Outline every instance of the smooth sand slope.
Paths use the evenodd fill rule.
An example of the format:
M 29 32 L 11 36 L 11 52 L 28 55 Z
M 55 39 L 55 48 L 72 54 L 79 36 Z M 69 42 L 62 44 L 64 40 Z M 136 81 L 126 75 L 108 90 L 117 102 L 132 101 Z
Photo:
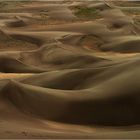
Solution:
M 1 8 L 0 11 L 0 138 L 90 138 L 140 138 L 140 86 L 140 64 L 140 21 L 139 4 L 132 2 L 91 1 L 87 2 L 64 1 L 54 2 L 42 2 L 38 1 L 34 2 L 4 2 L 0 3 Z M 129 5 L 133 3 L 133 8 Z

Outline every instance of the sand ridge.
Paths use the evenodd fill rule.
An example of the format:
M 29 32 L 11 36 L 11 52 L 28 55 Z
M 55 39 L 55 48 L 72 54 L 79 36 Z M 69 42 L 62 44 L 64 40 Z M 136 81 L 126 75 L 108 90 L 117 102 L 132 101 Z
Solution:
M 140 68 L 139 66 L 140 60 L 139 56 L 140 48 L 140 24 L 139 19 L 134 17 L 139 15 L 139 8 L 138 4 L 134 2 L 132 8 L 130 5 L 131 2 L 103 1 L 82 1 L 76 2 L 72 0 L 68 1 L 50 2 L 33 1 L 23 2 L 0 2 L 0 73 L 0 138 L 86 138 L 140 138 L 140 117 L 139 104 L 140 98 L 139 94 L 140 90 L 139 86 L 140 76 L 139 72 Z M 127 7 L 122 6 L 126 3 Z

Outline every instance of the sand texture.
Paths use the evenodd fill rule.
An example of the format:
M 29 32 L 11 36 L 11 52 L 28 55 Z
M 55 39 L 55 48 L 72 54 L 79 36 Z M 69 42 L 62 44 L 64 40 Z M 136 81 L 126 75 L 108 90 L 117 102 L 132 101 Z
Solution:
M 91 138 L 140 138 L 140 2 L 136 1 L 95 1 L 88 1 L 62 0 L 60 1 L 17 1 L 13 2 L 7 1 L 0 2 L 0 138 L 65 138 L 82 138 L 86 139 Z

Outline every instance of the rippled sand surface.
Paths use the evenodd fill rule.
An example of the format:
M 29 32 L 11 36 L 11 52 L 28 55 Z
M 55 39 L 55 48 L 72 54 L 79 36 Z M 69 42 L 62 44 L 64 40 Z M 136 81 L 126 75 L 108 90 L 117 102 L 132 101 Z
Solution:
M 67 138 L 133 138 L 140 138 L 140 84 L 140 3 L 137 1 L 95 1 L 87 1 L 64 0 L 60 1 L 17 1 L 13 2 L 7 1 L 0 2 L 0 138 Z

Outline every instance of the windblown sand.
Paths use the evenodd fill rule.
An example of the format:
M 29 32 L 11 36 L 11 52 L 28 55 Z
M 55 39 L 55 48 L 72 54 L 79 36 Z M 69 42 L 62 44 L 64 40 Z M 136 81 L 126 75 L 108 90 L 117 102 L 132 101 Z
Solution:
M 0 95 L 0 138 L 82 138 L 133 138 L 140 138 L 140 53 L 140 6 L 138 2 L 132 1 L 128 2 L 122 1 L 81 1 L 77 2 L 73 0 L 67 1 L 43 2 L 39 1 L 17 2 L 12 2 L 4 1 L 0 3 Z

